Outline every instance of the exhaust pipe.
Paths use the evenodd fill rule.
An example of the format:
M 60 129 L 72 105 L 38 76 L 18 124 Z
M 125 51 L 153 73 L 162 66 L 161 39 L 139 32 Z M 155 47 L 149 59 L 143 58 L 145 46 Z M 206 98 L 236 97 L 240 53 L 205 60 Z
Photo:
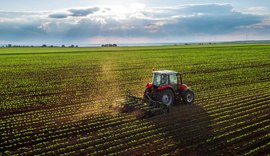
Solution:
M 182 74 L 179 74 L 180 79 L 180 83 L 183 84 L 183 81 Z

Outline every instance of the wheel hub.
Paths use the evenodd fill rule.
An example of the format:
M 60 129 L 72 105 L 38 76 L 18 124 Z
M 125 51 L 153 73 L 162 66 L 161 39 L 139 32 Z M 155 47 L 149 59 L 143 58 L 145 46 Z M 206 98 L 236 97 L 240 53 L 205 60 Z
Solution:
M 187 102 L 192 102 L 193 98 L 193 95 L 189 93 L 188 95 L 187 93 Z
M 167 105 L 170 103 L 171 99 L 169 95 L 165 94 L 162 96 L 162 102 Z

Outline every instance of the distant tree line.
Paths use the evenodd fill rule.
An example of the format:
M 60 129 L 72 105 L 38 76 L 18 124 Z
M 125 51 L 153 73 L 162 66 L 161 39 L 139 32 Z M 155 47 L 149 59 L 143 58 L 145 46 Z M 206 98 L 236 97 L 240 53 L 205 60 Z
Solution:
M 48 45 L 45 44 L 40 47 L 80 47 L 77 45 L 72 45 L 68 46 L 64 45 L 59 46 L 49 45 Z
M 7 44 L 9 45 L 4 45 L 1 47 L 35 47 L 32 45 L 28 46 L 26 45 L 17 45 Z
M 102 44 L 101 47 L 117 47 L 117 44 Z
M 70 46 L 63 45 L 59 46 L 53 45 L 48 45 L 44 44 L 40 46 L 26 45 L 17 45 L 7 44 L 9 45 L 4 45 L 1 47 L 76 47 L 76 48 L 80 46 L 76 45 L 68 45 Z
M 203 43 L 190 43 L 178 44 L 174 44 L 174 46 L 183 45 L 205 45 L 210 44 L 208 45 L 215 44 L 217 43 L 213 42 L 205 43 L 207 42 Z

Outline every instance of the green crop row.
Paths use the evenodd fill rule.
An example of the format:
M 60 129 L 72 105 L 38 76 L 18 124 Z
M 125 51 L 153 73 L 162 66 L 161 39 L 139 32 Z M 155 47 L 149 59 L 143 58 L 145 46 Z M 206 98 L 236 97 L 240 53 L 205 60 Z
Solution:
M 270 58 L 269 52 L 270 45 L 213 45 L 211 46 L 172 46 L 148 47 L 85 48 L 0 48 L 0 153 L 11 155 L 148 155 L 248 155 L 266 153 L 269 146 L 269 114 Z M 145 88 L 145 84 L 151 81 L 151 72 L 153 67 L 157 70 L 170 69 L 183 73 L 184 83 L 188 84 L 195 92 L 196 100 L 193 105 L 183 105 L 175 106 L 169 114 L 156 116 L 149 119 L 138 120 L 133 114 L 120 113 L 110 107 L 127 92 L 141 96 Z

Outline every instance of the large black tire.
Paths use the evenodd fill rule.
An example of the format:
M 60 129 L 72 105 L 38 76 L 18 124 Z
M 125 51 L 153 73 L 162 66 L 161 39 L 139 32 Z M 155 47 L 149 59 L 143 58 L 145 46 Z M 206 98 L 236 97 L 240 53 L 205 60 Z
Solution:
M 175 100 L 173 91 L 169 89 L 164 89 L 166 90 L 161 91 L 159 99 L 160 102 L 161 100 L 161 102 L 169 107 L 174 103 L 174 99 Z
M 192 104 L 194 102 L 195 98 L 194 92 L 191 90 L 187 90 L 183 97 L 182 98 L 184 102 L 184 103 L 188 104 Z

